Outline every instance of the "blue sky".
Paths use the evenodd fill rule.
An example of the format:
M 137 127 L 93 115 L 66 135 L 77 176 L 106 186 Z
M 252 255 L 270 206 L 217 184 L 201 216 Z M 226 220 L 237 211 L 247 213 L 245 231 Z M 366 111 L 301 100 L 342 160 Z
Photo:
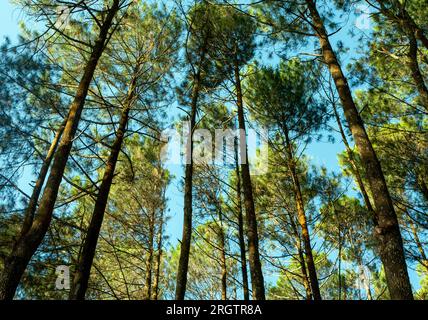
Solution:
M 170 241 L 174 246 L 181 237 L 182 227 L 183 197 L 181 191 L 181 179 L 183 172 L 182 167 L 174 165 L 168 167 L 176 177 L 168 189 L 167 195 L 169 199 L 169 212 L 171 219 L 168 223 L 168 227 L 167 232 L 170 237 Z M 339 136 L 335 134 L 335 143 L 328 142 L 326 136 L 320 141 L 313 142 L 309 146 L 306 153 L 312 161 L 312 164 L 319 166 L 324 166 L 330 171 L 334 171 L 339 172 L 340 170 L 338 163 L 337 154 L 343 151 L 344 147 Z M 0 39 L 3 41 L 4 36 L 9 36 L 12 40 L 16 40 L 16 37 L 19 31 L 19 21 L 22 17 L 22 13 L 13 7 L 8 0 L 0 0 L 2 2 L 0 12 Z M 355 21 L 348 21 L 346 27 L 333 36 L 333 44 L 340 39 L 350 49 L 348 53 L 341 57 L 343 61 L 348 62 L 357 55 L 358 42 L 349 35 L 349 29 L 355 25 Z M 28 193 L 32 192 L 29 183 L 32 175 L 27 170 L 20 182 L 20 187 Z M 419 287 L 419 279 L 415 271 L 410 271 L 411 280 L 415 289 Z

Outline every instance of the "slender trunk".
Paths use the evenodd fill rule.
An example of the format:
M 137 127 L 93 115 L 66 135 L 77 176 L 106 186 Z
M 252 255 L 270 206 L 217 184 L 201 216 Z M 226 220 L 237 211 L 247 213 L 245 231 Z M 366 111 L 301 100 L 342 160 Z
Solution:
M 152 271 L 153 259 L 154 247 L 153 249 L 154 241 L 154 233 L 155 213 L 153 210 L 149 223 L 149 231 L 148 238 L 149 236 L 148 247 L 148 255 L 146 261 L 146 271 L 145 280 L 144 295 L 143 295 L 145 300 L 150 300 L 150 299 L 152 295 Z
M 163 214 L 164 210 L 162 209 L 160 218 L 160 222 L 158 236 L 157 247 L 156 264 L 154 280 L 153 288 L 152 293 L 152 299 L 154 300 L 158 300 L 159 292 L 160 271 L 161 265 L 162 253 L 163 253 L 162 249 L 163 243 L 163 218 L 164 220 Z
M 184 300 L 185 296 L 187 281 L 187 275 L 191 244 L 192 228 L 192 202 L 193 180 L 193 135 L 196 125 L 197 106 L 201 87 L 201 74 L 202 62 L 205 58 L 207 47 L 207 43 L 205 43 L 202 48 L 200 59 L 200 64 L 197 73 L 195 74 L 192 95 L 190 119 L 190 125 L 186 151 L 186 159 L 184 189 L 184 205 L 183 230 L 181 244 L 179 263 L 177 272 L 176 289 L 175 296 L 176 300 Z
M 428 272 L 428 260 L 424 249 L 419 237 L 415 224 L 412 219 L 408 219 L 416 245 L 420 254 L 421 259 L 420 260 L 421 265 L 427 269 Z
M 385 271 L 388 288 L 392 299 L 413 299 L 412 289 L 410 283 L 404 253 L 403 244 L 397 217 L 393 205 L 379 161 L 368 136 L 361 118 L 353 100 L 351 92 L 345 76 L 329 41 L 327 32 L 313 0 L 306 0 L 312 19 L 312 23 L 318 36 L 325 62 L 328 66 L 335 83 L 344 111 L 345 116 L 347 120 L 352 133 L 361 158 L 370 187 L 371 194 L 376 195 L 374 199 L 374 203 L 377 215 L 377 225 L 375 229 L 375 234 L 378 244 L 379 252 Z
M 265 300 L 265 292 L 264 283 L 259 252 L 259 243 L 257 227 L 257 220 L 254 203 L 252 186 L 248 161 L 247 156 L 246 133 L 243 106 L 243 100 L 241 87 L 241 83 L 237 58 L 235 57 L 234 69 L 237 100 L 238 118 L 240 133 L 240 147 L 241 169 L 244 197 L 244 202 L 246 214 L 248 239 L 249 259 L 251 279 L 253 300 Z
M 412 31 L 417 39 L 424 45 L 427 50 L 428 48 L 428 39 L 425 34 L 423 30 L 417 25 L 413 19 L 409 14 L 403 5 L 399 8 L 399 14 L 397 15 L 393 14 L 385 4 L 388 4 L 384 1 L 377 1 L 380 7 L 380 12 L 386 17 L 392 21 L 397 22 L 400 27 L 404 27 Z M 365 1 L 370 5 L 373 5 L 369 1 Z
M 299 238 L 298 250 L 299 262 L 301 269 L 302 276 L 304 288 L 305 288 L 306 296 L 306 300 L 312 300 L 312 293 L 308 276 L 307 272 L 306 267 L 305 261 L 300 239 Z
M 375 224 L 377 224 L 376 219 L 376 214 L 371 203 L 370 198 L 363 182 L 360 171 L 358 167 L 354 157 L 354 153 L 349 144 L 345 133 L 335 104 L 333 104 L 334 113 L 343 142 L 345 146 L 349 161 L 351 165 L 354 177 L 355 177 L 356 181 L 364 200 L 367 209 L 372 219 L 374 219 Z
M 72 146 L 91 81 L 99 60 L 102 54 L 109 37 L 109 31 L 112 25 L 114 17 L 119 9 L 119 0 L 114 0 L 112 7 L 109 10 L 105 20 L 100 30 L 98 38 L 93 47 L 89 60 L 86 65 L 74 99 L 70 107 L 62 137 L 55 154 L 49 176 L 39 206 L 32 224 L 27 233 L 20 238 L 13 249 L 10 255 L 6 258 L 4 269 L 0 278 L 0 300 L 13 299 L 16 289 L 23 274 L 31 258 L 34 254 L 42 241 L 47 231 L 51 221 L 55 203 L 62 178 Z
M 244 225 L 242 208 L 241 189 L 241 182 L 239 165 L 238 154 L 238 146 L 235 142 L 235 165 L 236 175 L 237 183 L 236 181 L 237 201 L 238 225 L 238 233 L 240 252 L 241 271 L 242 275 L 243 290 L 243 294 L 244 300 L 250 300 L 249 296 L 248 277 L 247 269 L 246 250 L 244 234 Z
M 428 89 L 424 81 L 424 78 L 419 67 L 418 58 L 418 47 L 417 40 L 414 33 L 410 30 L 407 31 L 409 42 L 408 63 L 411 71 L 411 75 L 418 91 L 422 106 L 428 111 Z
M 313 295 L 314 300 L 321 300 L 321 297 L 318 280 L 315 264 L 312 251 L 311 243 L 305 210 L 304 205 L 303 196 L 302 196 L 299 178 L 296 169 L 294 155 L 288 133 L 288 129 L 286 129 L 284 134 L 286 141 L 286 147 L 288 155 L 288 165 L 293 183 L 293 190 L 295 198 L 296 206 L 298 217 L 298 221 L 301 228 L 306 261 L 311 287 L 311 291 Z
M 110 190 L 113 179 L 118 158 L 124 138 L 128 122 L 130 109 L 134 99 L 136 78 L 134 78 L 130 88 L 130 92 L 121 115 L 118 128 L 116 132 L 116 138 L 112 146 L 106 165 L 101 184 L 99 188 L 89 227 L 87 230 L 82 249 L 76 269 L 69 297 L 72 300 L 84 300 L 88 285 L 91 269 L 102 224 Z
M 25 214 L 20 236 L 19 238 L 23 237 L 28 232 L 31 227 L 37 207 L 39 197 L 41 192 L 51 163 L 61 137 L 64 130 L 67 119 L 65 118 L 61 125 L 57 130 L 54 138 L 51 144 L 41 168 L 38 176 L 30 199 Z
M 223 214 L 220 205 L 222 204 L 219 204 L 219 223 L 220 221 L 219 230 L 219 243 L 220 253 L 221 275 L 221 292 L 222 300 L 227 300 L 227 272 L 226 255 L 225 240 L 225 236 L 223 222 Z

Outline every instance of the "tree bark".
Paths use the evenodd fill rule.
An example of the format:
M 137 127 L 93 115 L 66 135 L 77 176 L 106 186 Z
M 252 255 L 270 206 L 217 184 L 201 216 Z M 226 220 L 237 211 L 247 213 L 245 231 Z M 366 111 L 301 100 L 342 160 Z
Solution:
M 352 133 L 361 158 L 370 187 L 371 194 L 376 195 L 374 202 L 378 224 L 375 228 L 375 236 L 378 244 L 379 252 L 385 271 L 388 288 L 392 299 L 413 299 L 412 289 L 410 283 L 404 253 L 403 244 L 397 217 L 393 205 L 379 161 L 366 131 L 362 120 L 354 102 L 348 83 L 329 41 L 327 32 L 313 0 L 306 0 L 312 20 L 312 24 L 317 34 L 321 46 L 322 52 L 325 62 L 328 66 L 335 83 L 348 124 Z
M 148 255 L 146 261 L 146 273 L 145 277 L 144 298 L 146 300 L 150 300 L 150 299 L 152 295 L 152 272 L 153 258 L 154 250 L 153 246 L 154 244 L 154 229 L 155 217 L 154 210 L 152 211 L 152 215 L 150 218 L 149 227 L 149 231 L 148 238 L 149 236 L 148 247 Z
M 227 270 L 226 257 L 225 238 L 225 234 L 223 224 L 223 214 L 221 208 L 221 204 L 220 203 L 218 204 L 219 208 L 219 213 L 218 211 L 220 225 L 219 223 L 219 239 L 220 257 L 221 271 L 222 269 L 221 276 L 221 288 L 222 288 L 221 292 L 222 300 L 227 300 Z
M 236 57 L 235 56 L 234 68 L 236 95 L 237 100 L 238 118 L 240 133 L 240 143 L 241 171 L 244 196 L 244 202 L 246 215 L 249 259 L 252 289 L 252 295 L 254 300 L 265 300 L 265 293 L 264 282 L 259 253 L 259 242 L 257 226 L 257 220 L 254 203 L 252 186 L 248 160 L 246 140 L 246 132 L 243 105 L 243 101 L 241 85 L 239 65 Z
M 62 138 L 55 154 L 49 176 L 34 220 L 26 234 L 21 237 L 14 247 L 11 253 L 6 259 L 4 269 L 0 278 L 0 300 L 12 300 L 20 280 L 31 258 L 34 254 L 42 241 L 47 231 L 51 221 L 55 203 L 62 178 L 71 149 L 74 137 L 77 130 L 81 114 L 83 109 L 90 84 L 99 60 L 109 39 L 109 32 L 115 16 L 119 9 L 119 0 L 114 0 L 112 7 L 108 11 L 105 21 L 101 27 L 99 35 L 93 47 L 89 60 L 85 66 L 84 73 L 79 83 L 75 97 L 70 107 Z
M 131 84 L 129 94 L 120 118 L 119 125 L 116 134 L 116 138 L 112 146 L 106 165 L 102 180 L 96 200 L 89 227 L 87 230 L 82 249 L 76 269 L 72 285 L 69 296 L 70 300 L 84 300 L 88 285 L 91 269 L 102 224 L 110 190 L 114 176 L 116 166 L 123 142 L 129 118 L 129 113 L 135 96 L 136 78 L 134 77 Z
M 39 198 L 41 192 L 51 163 L 61 137 L 64 130 L 67 119 L 64 120 L 58 129 L 48 151 L 38 175 L 32 194 L 25 212 L 24 219 L 19 238 L 23 237 L 27 233 L 31 227 L 37 207 L 38 202 Z
M 176 291 L 175 296 L 176 300 L 184 300 L 187 282 L 187 275 L 191 244 L 192 226 L 192 214 L 193 170 L 193 133 L 196 127 L 196 121 L 197 107 L 201 86 L 201 70 L 203 61 L 205 58 L 207 47 L 206 40 L 202 47 L 200 58 L 200 64 L 194 78 L 194 83 L 192 92 L 192 96 L 190 118 L 190 125 L 186 151 L 186 159 L 184 189 L 184 213 L 183 230 L 181 243 L 179 263 L 177 272 Z
M 247 268 L 246 249 L 244 233 L 244 225 L 242 208 L 241 187 L 241 182 L 239 165 L 238 154 L 238 146 L 235 142 L 235 167 L 236 175 L 237 183 L 236 181 L 237 203 L 238 225 L 238 233 L 240 252 L 241 272 L 242 276 L 243 290 L 243 294 L 244 300 L 250 300 L 249 296 L 248 277 Z
M 420 97 L 421 103 L 424 108 L 428 111 L 428 90 L 424 81 L 424 78 L 419 67 L 418 56 L 418 49 L 417 40 L 413 32 L 409 30 L 407 31 L 409 42 L 408 63 L 411 71 L 411 75 L 415 84 Z
M 376 218 L 376 214 L 371 203 L 370 198 L 363 182 L 360 171 L 355 160 L 353 151 L 349 144 L 344 130 L 335 104 L 333 104 L 334 113 L 343 142 L 345 146 L 349 161 L 351 165 L 354 177 L 355 177 L 356 181 L 364 200 L 365 205 L 371 216 L 375 224 L 377 224 Z
M 154 280 L 153 288 L 152 293 L 152 299 L 154 300 L 158 300 L 159 292 L 160 270 L 161 266 L 161 262 L 163 250 L 162 251 L 163 241 L 163 237 L 164 209 L 162 209 L 160 218 L 158 236 L 157 247 L 156 264 Z M 165 190 L 164 188 L 164 192 L 165 194 Z
M 286 141 L 286 148 L 288 155 L 288 165 L 293 184 L 293 190 L 295 198 L 297 212 L 298 216 L 298 220 L 301 230 L 303 241 L 305 256 L 311 288 L 311 290 L 314 300 L 321 300 L 321 296 L 319 286 L 317 274 L 314 260 L 312 250 L 310 237 L 304 205 L 303 196 L 302 196 L 299 178 L 296 169 L 294 155 L 292 148 L 291 142 L 289 138 L 288 129 L 285 129 L 284 133 Z

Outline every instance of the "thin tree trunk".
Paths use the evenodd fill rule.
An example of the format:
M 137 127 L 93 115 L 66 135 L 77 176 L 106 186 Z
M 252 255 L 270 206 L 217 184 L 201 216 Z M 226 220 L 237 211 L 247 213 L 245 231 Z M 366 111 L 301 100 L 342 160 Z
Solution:
M 129 112 L 134 100 L 135 94 L 136 78 L 134 77 L 131 84 L 129 93 L 123 109 L 116 134 L 116 138 L 112 146 L 106 165 L 101 184 L 99 188 L 89 227 L 86 233 L 78 263 L 69 296 L 70 300 L 84 300 L 88 285 L 91 269 L 102 224 L 110 190 L 114 176 L 116 166 L 126 131 L 129 118 Z
M 238 146 L 235 142 L 235 167 L 236 175 L 237 183 L 236 181 L 237 202 L 238 224 L 238 233 L 240 252 L 241 271 L 242 275 L 243 290 L 243 294 L 244 300 L 250 300 L 249 295 L 248 278 L 247 267 L 246 250 L 244 234 L 244 225 L 242 208 L 241 187 L 241 182 L 239 165 L 238 154 Z
M 112 7 L 109 9 L 104 22 L 100 30 L 99 36 L 94 45 L 89 60 L 86 65 L 74 99 L 70 107 L 62 138 L 55 154 L 47 183 L 40 201 L 40 204 L 32 224 L 27 233 L 21 237 L 14 247 L 11 253 L 6 259 L 4 269 L 0 278 L 0 299 L 12 300 L 20 280 L 31 258 L 34 254 L 42 241 L 47 231 L 51 221 L 55 203 L 62 178 L 71 149 L 74 137 L 77 130 L 81 114 L 83 109 L 90 84 L 99 60 L 109 39 L 109 31 L 112 25 L 114 17 L 119 9 L 119 0 L 114 0 Z
M 300 239 L 299 238 L 298 250 L 299 262 L 301 269 L 302 276 L 304 288 L 305 288 L 306 296 L 306 300 L 312 300 L 312 293 L 308 276 L 307 272 L 306 267 L 305 261 Z
M 288 165 L 293 183 L 293 190 L 295 198 L 297 212 L 298 216 L 298 220 L 301 230 L 302 235 L 306 261 L 311 286 L 311 290 L 314 300 L 321 300 L 321 297 L 318 280 L 315 264 L 312 251 L 311 243 L 305 210 L 304 205 L 303 197 L 301 191 L 300 182 L 296 170 L 294 155 L 288 133 L 288 129 L 285 129 L 286 148 L 288 155 Z
M 415 224 L 411 218 L 408 219 L 410 225 L 415 242 L 421 257 L 420 261 L 421 265 L 425 267 L 427 270 L 428 272 L 428 260 L 424 249 L 419 237 Z
M 366 207 L 375 223 L 377 225 L 376 218 L 376 214 L 371 203 L 370 198 L 368 194 L 362 179 L 360 171 L 357 165 L 354 157 L 354 153 L 349 144 L 344 130 L 335 104 L 333 102 L 333 107 L 335 116 L 341 136 L 346 149 L 347 155 L 353 171 L 353 174 L 357 182 L 357 184 L 363 197 Z
M 413 32 L 409 30 L 407 31 L 409 42 L 408 63 L 411 71 L 411 75 L 415 84 L 420 97 L 422 106 L 428 111 L 428 90 L 424 81 L 424 78 L 419 67 L 418 58 L 418 47 L 417 40 Z
M 153 261 L 154 247 L 153 249 L 154 241 L 154 231 L 155 215 L 153 210 L 152 216 L 150 218 L 149 234 L 148 235 L 149 239 L 148 244 L 148 256 L 146 260 L 146 271 L 145 280 L 144 295 L 144 299 L 149 300 L 150 300 L 152 293 L 152 269 Z
M 163 219 L 164 219 L 163 215 L 164 209 L 162 209 L 160 218 L 158 236 L 157 247 L 156 264 L 154 280 L 153 288 L 152 293 L 152 299 L 154 300 L 158 300 L 159 292 L 160 270 L 161 266 L 161 262 L 163 250 L 162 251 L 163 241 Z
M 219 227 L 219 241 L 220 257 L 221 271 L 222 269 L 221 276 L 221 292 L 222 300 L 227 300 L 227 272 L 226 255 L 225 240 L 225 236 L 223 224 L 223 214 L 220 205 L 221 205 L 219 202 L 219 213 L 218 211 L 220 224 Z
M 41 168 L 38 176 L 30 199 L 27 208 L 25 212 L 24 219 L 21 231 L 19 238 L 23 237 L 27 233 L 31 227 L 37 207 L 39 197 L 41 192 L 51 163 L 61 137 L 64 130 L 67 119 L 65 118 L 60 126 L 57 130 L 54 138 L 51 144 Z
M 375 236 L 377 240 L 379 252 L 385 271 L 388 288 L 392 299 L 413 299 L 412 289 L 410 283 L 404 253 L 403 244 L 397 217 L 393 205 L 379 161 L 368 136 L 361 118 L 353 100 L 351 92 L 345 76 L 329 41 L 327 32 L 313 0 L 306 0 L 312 19 L 312 23 L 319 39 L 324 59 L 334 80 L 344 111 L 345 116 L 347 120 L 352 133 L 361 158 L 370 187 L 371 194 L 376 195 L 374 202 L 376 210 L 378 224 L 375 229 Z
M 192 92 L 191 110 L 190 117 L 190 125 L 186 151 L 185 181 L 184 182 L 184 213 L 183 230 L 181 244 L 179 263 L 177 272 L 176 291 L 175 296 L 176 300 L 184 300 L 185 296 L 187 281 L 187 275 L 191 244 L 192 228 L 192 214 L 193 170 L 193 134 L 196 127 L 196 121 L 197 107 L 201 86 L 201 70 L 203 61 L 205 58 L 207 47 L 207 38 L 202 47 L 200 58 L 200 64 L 194 78 L 194 84 Z
M 235 56 L 234 70 L 238 115 L 238 120 L 240 132 L 240 146 L 241 170 L 244 198 L 244 202 L 246 215 L 248 240 L 249 259 L 251 279 L 253 300 L 265 300 L 265 293 L 264 282 L 259 253 L 259 241 L 257 227 L 257 220 L 254 203 L 252 186 L 248 160 L 246 140 L 246 134 L 245 121 L 243 107 L 243 99 L 242 95 L 239 65 Z

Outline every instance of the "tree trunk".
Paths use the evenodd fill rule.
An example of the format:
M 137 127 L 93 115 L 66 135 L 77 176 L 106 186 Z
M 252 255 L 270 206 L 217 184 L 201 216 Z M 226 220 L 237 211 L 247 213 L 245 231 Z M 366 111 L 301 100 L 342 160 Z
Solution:
M 299 262 L 301 269 L 302 276 L 304 288 L 305 288 L 306 296 L 306 300 L 312 300 L 312 293 L 308 276 L 303 252 L 300 239 L 299 238 L 298 250 Z
M 355 160 L 353 151 L 349 144 L 344 130 L 335 104 L 333 104 L 334 113 L 343 142 L 345 146 L 349 161 L 353 170 L 353 174 L 356 180 L 358 186 L 363 197 L 366 207 L 370 214 L 372 219 L 374 219 L 374 223 L 377 224 L 376 218 L 376 214 L 371 203 L 370 198 L 368 194 L 362 179 L 361 174 L 359 170 Z
M 154 300 L 158 300 L 159 292 L 159 288 L 160 272 L 162 255 L 163 249 L 162 251 L 163 241 L 163 221 L 164 217 L 163 214 L 164 210 L 163 208 L 161 212 L 160 221 L 158 235 L 157 247 L 156 264 L 154 280 L 153 288 L 152 293 L 152 299 Z
M 134 78 L 132 82 L 125 106 L 122 112 L 118 128 L 116 132 L 116 138 L 112 146 L 106 165 L 102 180 L 96 200 L 89 227 L 87 230 L 82 249 L 76 269 L 72 285 L 69 296 L 70 300 L 84 300 L 88 285 L 91 269 L 102 224 L 110 190 L 114 176 L 116 166 L 126 131 L 128 122 L 130 109 L 134 99 L 135 93 L 136 79 Z
M 400 232 L 399 224 L 381 167 L 380 163 L 365 129 L 363 122 L 355 105 L 347 81 L 329 41 L 327 32 L 313 0 L 306 0 L 312 19 L 312 23 L 319 39 L 324 59 L 334 80 L 348 124 L 352 133 L 361 158 L 370 187 L 371 194 L 376 195 L 374 201 L 378 224 L 375 229 L 375 234 L 378 244 L 379 252 L 385 271 L 388 288 L 392 299 L 413 299 L 412 289 L 410 283 L 404 253 L 402 239 Z
M 195 76 L 194 80 L 194 84 L 192 92 L 191 110 L 190 117 L 190 125 L 186 151 L 186 159 L 184 189 L 184 212 L 183 231 L 181 243 L 179 263 L 177 272 L 176 291 L 175 296 L 176 300 L 184 300 L 187 282 L 187 275 L 191 244 L 192 226 L 192 218 L 193 166 L 193 133 L 196 127 L 196 121 L 197 107 L 200 91 L 201 74 L 202 62 L 205 58 L 207 42 L 203 46 L 201 54 L 201 63 Z
M 244 225 L 242 208 L 241 189 L 241 182 L 239 165 L 238 154 L 238 146 L 235 142 L 235 166 L 237 183 L 236 187 L 237 197 L 237 203 L 238 225 L 238 233 L 240 252 L 241 271 L 242 275 L 243 290 L 243 294 L 244 300 L 250 300 L 249 296 L 248 277 L 247 269 L 246 250 L 244 234 Z
M 321 297 L 318 280 L 315 264 L 313 256 L 309 231 L 307 224 L 307 220 L 305 211 L 304 206 L 303 196 L 302 196 L 299 178 L 296 169 L 294 155 L 288 133 L 288 129 L 285 129 L 284 133 L 286 141 L 286 147 L 288 155 L 288 165 L 293 184 L 293 190 L 295 198 L 296 206 L 298 217 L 298 221 L 301 228 L 306 261 L 311 287 L 311 290 L 314 300 L 321 300 Z
M 150 218 L 149 234 L 148 235 L 149 239 L 148 248 L 148 256 L 146 260 L 146 274 L 145 278 L 144 297 L 145 300 L 150 300 L 152 293 L 152 271 L 153 259 L 154 247 L 153 249 L 154 241 L 154 231 L 155 215 L 153 210 L 152 216 Z
M 51 163 L 61 137 L 64 130 L 67 119 L 65 118 L 60 126 L 57 130 L 54 138 L 51 144 L 45 159 L 40 170 L 30 199 L 26 210 L 22 227 L 19 238 L 23 237 L 27 233 L 31 227 L 37 207 L 39 197 L 41 192 Z
M 227 271 L 226 256 L 225 239 L 225 235 L 223 225 L 223 214 L 221 209 L 221 205 L 219 202 L 219 223 L 220 221 L 219 228 L 219 239 L 220 257 L 221 271 L 222 269 L 221 276 L 221 292 L 222 300 L 227 300 Z
M 428 111 L 428 90 L 424 81 L 424 78 L 421 72 L 418 61 L 418 47 L 417 40 L 414 34 L 411 30 L 407 31 L 409 42 L 408 63 L 411 71 L 411 75 L 418 91 L 422 106 Z
M 243 100 L 241 87 L 240 72 L 236 56 L 235 58 L 234 69 L 236 93 L 237 98 L 238 120 L 240 132 L 240 146 L 241 168 L 242 180 L 244 195 L 244 202 L 246 215 L 248 240 L 249 259 L 251 279 L 253 300 L 265 300 L 265 292 L 264 283 L 259 252 L 259 243 L 257 227 L 257 219 L 255 210 L 250 172 L 249 168 L 247 151 L 245 121 L 243 107 Z
M 71 149 L 74 137 L 77 130 L 81 114 L 83 109 L 90 84 L 99 60 L 108 41 L 109 37 L 109 31 L 112 25 L 114 17 L 119 9 L 119 0 L 114 0 L 112 7 L 109 10 L 93 48 L 89 60 L 86 65 L 74 99 L 70 107 L 62 138 L 55 155 L 49 176 L 34 220 L 27 233 L 20 238 L 10 254 L 6 259 L 4 269 L 0 278 L 0 300 L 13 299 L 16 289 L 23 274 L 31 258 L 34 254 L 42 241 L 47 231 L 51 221 L 55 203 L 62 178 Z

